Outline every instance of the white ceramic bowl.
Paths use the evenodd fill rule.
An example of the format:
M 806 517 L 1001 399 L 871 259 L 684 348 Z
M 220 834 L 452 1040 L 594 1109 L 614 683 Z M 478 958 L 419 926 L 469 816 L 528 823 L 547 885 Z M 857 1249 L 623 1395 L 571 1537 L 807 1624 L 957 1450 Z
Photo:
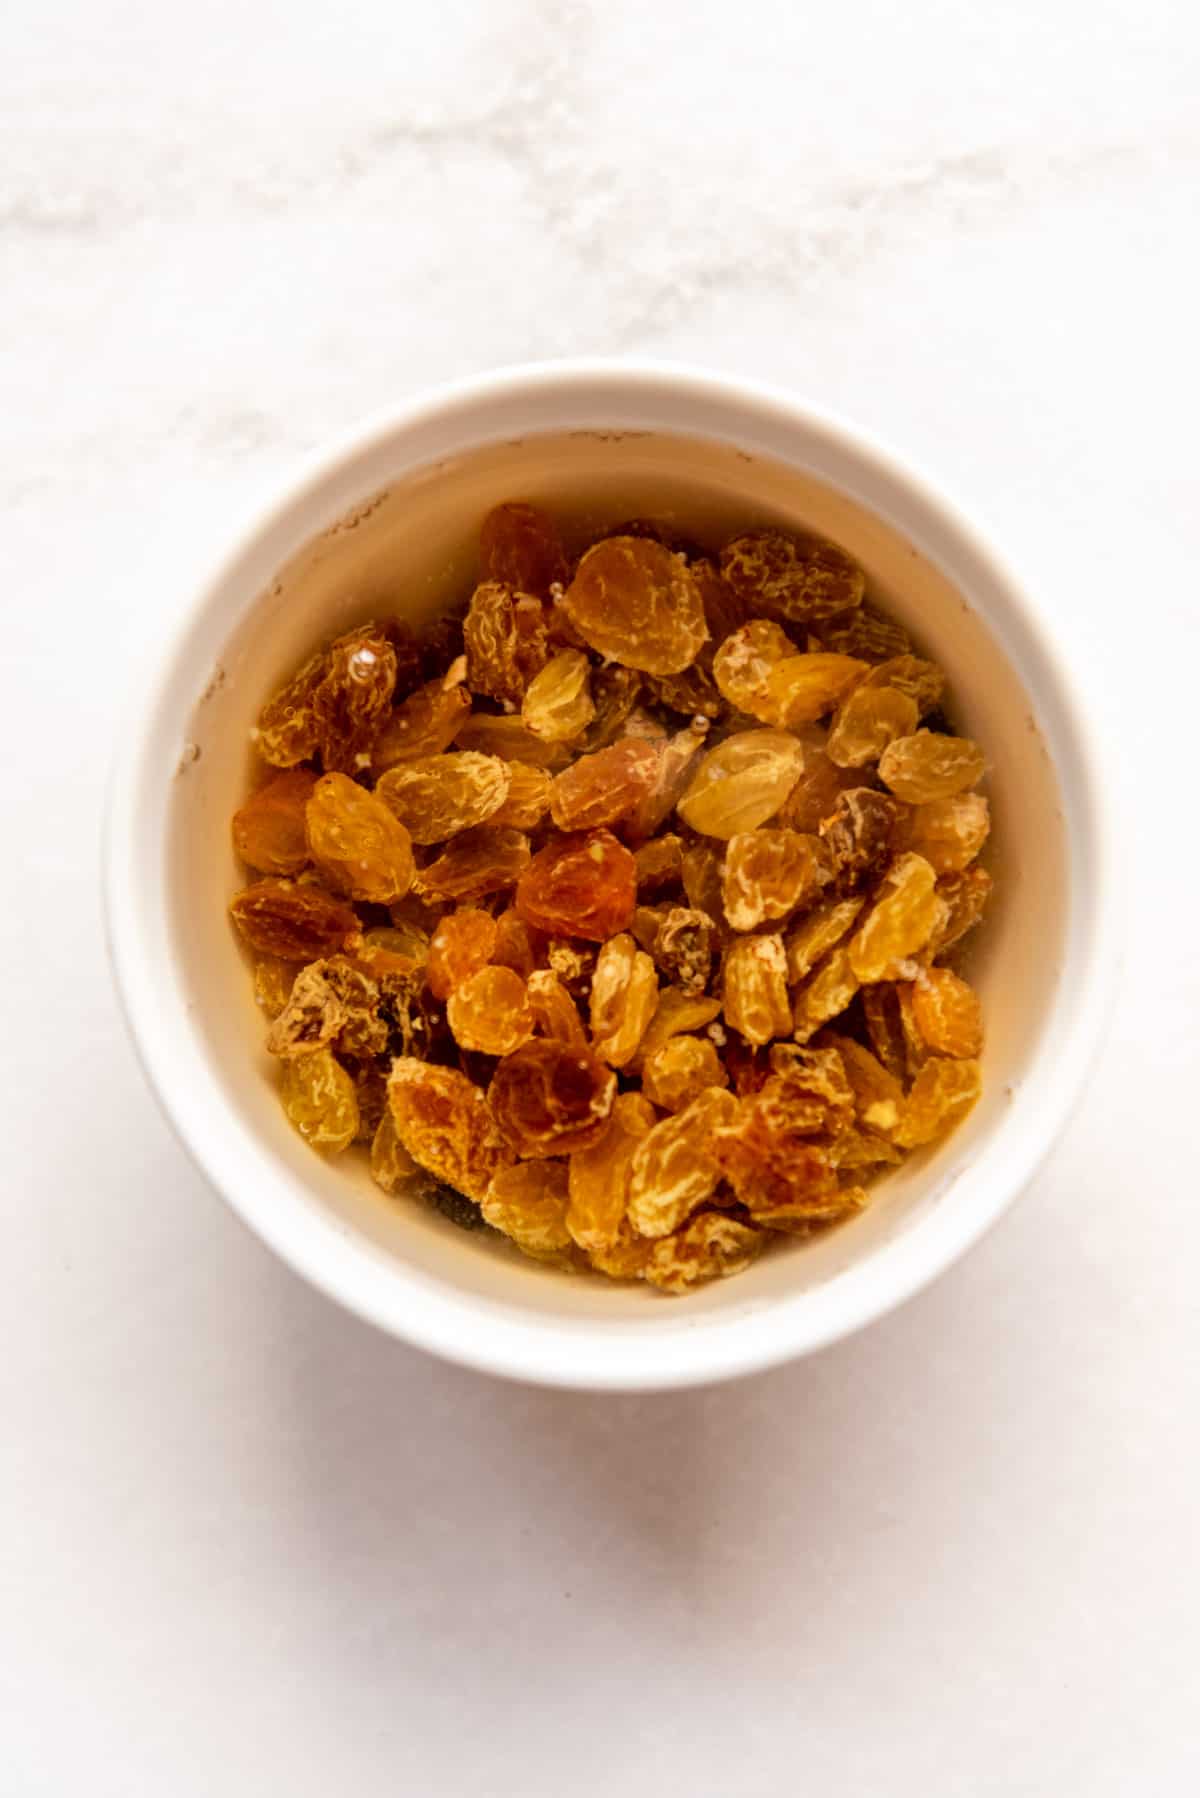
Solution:
M 1113 962 L 1100 778 L 1064 669 L 1031 603 L 968 524 L 919 477 L 868 439 L 784 394 L 675 367 L 604 363 L 524 367 L 443 389 L 384 414 L 311 464 L 255 521 L 197 593 L 181 596 L 173 636 L 138 693 L 114 774 L 107 835 L 108 921 L 117 980 L 148 1077 L 188 1149 L 231 1204 L 292 1267 L 358 1314 L 424 1348 L 493 1373 L 570 1387 L 667 1388 L 745 1374 L 817 1348 L 877 1318 L 946 1268 L 1009 1204 L 1047 1151 L 1078 1093 L 1103 1019 Z M 990 754 L 996 901 L 972 954 L 988 1022 L 984 1098 L 956 1135 L 892 1173 L 861 1217 L 813 1244 L 780 1247 L 742 1275 L 682 1299 L 546 1270 L 425 1210 L 384 1202 L 364 1171 L 314 1156 L 282 1116 L 247 970 L 226 918 L 226 901 L 242 882 L 229 845 L 229 816 L 246 785 L 249 731 L 263 698 L 321 637 L 387 609 L 424 617 L 470 589 L 478 522 L 492 503 L 515 496 L 603 517 L 673 514 L 714 534 L 752 520 L 812 527 L 846 547 L 866 569 L 874 590 L 948 670 L 956 719 Z

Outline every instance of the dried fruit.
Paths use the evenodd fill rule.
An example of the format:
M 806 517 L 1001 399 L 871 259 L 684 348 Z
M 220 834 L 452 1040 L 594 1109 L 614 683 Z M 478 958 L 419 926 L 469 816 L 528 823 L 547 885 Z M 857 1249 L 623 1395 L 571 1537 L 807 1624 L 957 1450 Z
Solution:
M 488 1089 L 487 1104 L 504 1141 L 523 1158 L 571 1154 L 600 1140 L 616 1094 L 616 1075 L 593 1054 L 550 1039 L 535 1039 L 499 1062 Z
M 945 684 L 945 678 L 940 668 L 934 663 L 908 653 L 899 653 L 873 667 L 860 684 L 865 689 L 889 687 L 904 694 L 913 700 L 921 717 L 933 710 L 940 704 Z
M 902 1120 L 895 1133 L 895 1141 L 900 1147 L 908 1149 L 923 1145 L 945 1135 L 961 1121 L 978 1099 L 981 1089 L 979 1061 L 930 1057 L 918 1071 L 909 1095 Z
M 762 1252 L 766 1239 L 761 1231 L 719 1212 L 708 1212 L 692 1218 L 681 1230 L 656 1243 L 646 1264 L 644 1276 L 649 1283 L 668 1293 L 683 1294 L 699 1283 L 740 1273 Z
M 674 675 L 649 677 L 648 684 L 654 699 L 660 706 L 692 719 L 700 717 L 712 720 L 720 716 L 723 710 L 722 699 L 711 677 L 701 664 L 698 662 Z
M 351 898 L 385 904 L 403 897 L 412 885 L 415 869 L 410 833 L 381 800 L 344 774 L 336 772 L 323 775 L 315 786 L 306 809 L 306 829 L 309 854 L 329 883 Z
M 561 602 L 569 619 L 590 647 L 606 658 L 653 675 L 675 675 L 690 665 L 707 638 L 703 601 L 695 579 L 684 561 L 656 542 L 632 537 L 610 537 L 586 552 Z
M 366 1057 L 380 1054 L 387 1048 L 388 1026 L 378 1014 L 380 991 L 376 981 L 342 956 L 314 961 L 298 970 L 286 1005 L 274 1022 L 265 1042 L 269 1053 L 288 1059 L 336 1044 L 351 1054 Z
M 791 1008 L 788 1000 L 786 959 L 781 938 L 777 934 L 735 938 L 726 951 L 722 976 L 723 1012 L 726 1023 L 752 1044 L 758 1045 L 788 1034 L 792 1026 Z
M 507 763 L 510 780 L 506 797 L 501 805 L 492 816 L 492 822 L 498 826 L 510 826 L 526 832 L 534 831 L 542 822 L 549 808 L 552 790 L 551 775 L 542 768 L 517 761 Z
M 305 807 L 316 783 L 316 775 L 305 769 L 292 769 L 275 776 L 256 791 L 233 816 L 232 831 L 235 851 L 248 866 L 263 873 L 285 876 L 298 874 L 307 864 L 309 857 L 305 834 Z
M 934 871 L 922 857 L 909 852 L 894 859 L 873 903 L 848 944 L 849 964 L 861 984 L 887 978 L 891 965 L 917 953 L 928 941 L 938 916 Z
M 636 841 L 656 831 L 674 807 L 692 779 L 707 741 L 707 722 L 701 718 L 657 745 L 658 761 L 654 783 L 625 819 L 626 834 Z
M 758 708 L 765 700 L 768 674 L 784 659 L 797 657 L 799 647 L 777 622 L 763 618 L 753 618 L 723 637 L 713 656 L 713 678 L 720 693 L 735 709 L 760 716 Z M 779 723 L 780 719 L 772 718 L 770 722 Z
M 514 885 L 530 863 L 529 839 L 518 830 L 484 825 L 455 837 L 437 858 L 417 872 L 416 887 L 421 896 L 432 901 L 469 902 Z
M 605 942 L 597 958 L 591 987 L 590 1020 L 595 1055 L 613 1067 L 624 1067 L 634 1058 L 644 1033 L 657 1007 L 658 983 L 652 958 L 639 949 L 631 936 L 623 932 Z
M 827 649 L 877 662 L 907 654 L 912 646 L 906 630 L 894 620 L 864 604 L 856 609 L 826 622 L 820 626 L 821 641 Z
M 633 810 L 657 783 L 660 756 L 652 744 L 626 737 L 608 747 L 579 757 L 571 766 L 553 778 L 550 806 L 553 822 L 562 830 L 590 829 L 614 822 Z
M 273 1020 L 282 1012 L 287 1003 L 297 972 L 296 964 L 271 955 L 264 955 L 256 960 L 254 970 L 254 986 L 256 1002 L 267 1018 Z
M 329 648 L 326 672 L 312 694 L 311 707 L 316 726 L 317 744 L 325 770 L 352 773 L 370 765 L 372 745 L 388 714 L 396 682 L 396 654 L 385 634 L 368 624 L 336 640 Z
M 638 1234 L 657 1239 L 677 1230 L 686 1218 L 715 1191 L 721 1176 L 711 1151 L 712 1133 L 737 1114 L 738 1102 L 729 1092 L 719 1088 L 707 1088 L 679 1113 L 657 1123 L 639 1143 L 632 1161 L 627 1209 L 630 1222 Z
M 904 1089 L 899 1077 L 888 1069 L 871 1051 L 852 1038 L 831 1033 L 821 1040 L 839 1053 L 846 1078 L 852 1091 L 855 1109 L 859 1122 L 867 1129 L 887 1134 L 893 1132 L 900 1121 L 904 1104 Z
M 683 841 L 678 835 L 667 833 L 642 844 L 635 852 L 636 877 L 639 896 L 646 891 L 653 892 L 682 880 Z
M 799 732 L 802 754 L 799 776 L 777 816 L 776 823 L 780 826 L 808 833 L 818 831 L 821 825 L 833 815 L 840 795 L 845 789 L 862 786 L 864 777 L 858 772 L 841 769 L 830 758 L 825 747 L 827 738 L 822 726 L 809 726 Z
M 565 760 L 567 752 L 556 743 L 546 742 L 534 734 L 519 717 L 472 711 L 459 726 L 454 740 L 458 748 L 497 757 L 507 762 L 518 762 L 542 768 L 558 766 Z
M 960 874 L 947 875 L 940 878 L 937 884 L 937 891 L 947 908 L 947 913 L 931 939 L 929 947 L 934 956 L 941 956 L 980 921 L 991 894 L 993 884 L 992 879 L 985 869 L 973 867 Z
M 783 918 L 796 908 L 814 902 L 822 886 L 833 876 L 832 856 L 819 837 L 787 830 L 762 829 L 735 835 L 729 841 L 724 864 L 722 896 L 726 919 L 736 931 L 749 931 L 766 921 Z
M 414 842 L 423 845 L 436 843 L 487 822 L 506 800 L 511 780 L 510 765 L 494 757 L 463 751 L 414 760 L 392 769 L 378 780 L 376 795 L 410 832 Z
M 818 905 L 805 915 L 785 939 L 789 983 L 794 984 L 804 979 L 820 959 L 846 936 L 862 912 L 865 902 L 863 896 L 853 896 L 847 899 L 832 899 Z
M 686 994 L 701 994 L 707 985 L 712 965 L 715 930 L 713 920 L 704 912 L 697 909 L 677 906 L 665 906 L 657 909 L 643 908 L 635 915 L 635 936 L 641 919 L 642 934 L 638 938 L 658 967 L 678 990 Z
M 858 786 L 844 790 L 838 796 L 831 814 L 821 823 L 820 834 L 831 852 L 838 875 L 844 880 L 853 881 L 872 874 L 888 860 L 898 809 L 894 800 L 870 788 Z
M 318 726 L 312 700 L 328 669 L 328 654 L 323 648 L 308 659 L 295 674 L 274 694 L 261 711 L 252 739 L 262 758 L 276 767 L 288 768 L 308 759 L 316 753 L 319 739 Z
M 785 731 L 763 729 L 735 733 L 706 754 L 676 809 L 687 824 L 701 834 L 726 839 L 764 824 L 779 810 L 798 777 L 803 759 L 803 749 L 796 739 Z
M 977 745 L 968 739 L 945 735 L 922 729 L 915 734 L 897 739 L 886 750 L 879 761 L 879 775 L 888 789 L 900 799 L 913 805 L 949 798 L 975 785 L 985 772 L 985 761 Z
M 371 768 L 377 776 L 403 763 L 439 755 L 448 749 L 470 714 L 471 696 L 462 684 L 445 685 L 445 679 L 437 679 L 420 687 L 387 714 L 373 743 L 371 754 Z
M 518 882 L 516 904 L 519 915 L 528 923 L 551 934 L 562 933 L 600 942 L 629 927 L 636 901 L 636 869 L 632 854 L 605 829 L 579 836 L 573 835 L 552 841 L 534 857 Z
M 643 685 L 643 676 L 635 670 L 612 665 L 593 670 L 591 680 L 591 693 L 596 714 L 580 740 L 579 746 L 587 753 L 609 746 L 625 733 L 627 724 L 638 705 Z
M 441 918 L 430 943 L 427 971 L 428 984 L 435 997 L 444 1001 L 465 980 L 491 962 L 497 939 L 497 923 L 489 914 L 477 908 L 464 907 Z
M 590 665 L 583 651 L 565 649 L 553 656 L 529 684 L 522 702 L 522 720 L 532 734 L 549 743 L 566 742 L 579 736 L 595 715 L 595 708 L 590 689 Z
M 795 1040 L 803 1045 L 820 1026 L 843 1012 L 858 991 L 860 982 L 852 967 L 847 947 L 839 945 L 826 955 L 806 981 L 797 988 L 793 996 L 793 1020 Z
M 636 1149 L 657 1120 L 653 1105 L 640 1094 L 631 1092 L 617 1095 L 609 1121 L 601 1137 L 590 1147 L 572 1153 L 568 1166 L 567 1228 L 575 1243 L 592 1256 L 612 1249 L 620 1242 L 626 1212 L 631 1168 Z
M 773 618 L 808 623 L 829 619 L 861 604 L 865 585 L 863 573 L 843 550 L 816 537 L 770 530 L 756 530 L 740 535 L 727 543 L 720 555 L 720 573 L 749 611 Z
M 382 1190 L 392 1196 L 415 1196 L 426 1177 L 400 1141 L 396 1131 L 394 1120 L 389 1107 L 382 1115 L 372 1137 L 369 1164 L 372 1177 Z
M 551 653 L 546 609 L 539 598 L 492 579 L 475 588 L 463 625 L 468 684 L 474 691 L 519 706 L 530 682 L 543 669 Z
M 748 620 L 747 607 L 720 573 L 715 564 L 707 558 L 698 558 L 691 561 L 691 571 L 700 593 L 709 639 L 698 653 L 701 664 L 711 665 L 715 649 L 732 633 Z
M 702 840 L 688 845 L 682 855 L 681 871 L 685 893 L 690 907 L 703 912 L 717 923 L 723 922 L 724 915 L 722 891 L 724 854 L 715 842 Z
M 508 1160 L 482 1089 L 455 1068 L 436 1066 L 406 1054 L 393 1061 L 388 1090 L 392 1115 L 401 1144 L 421 1167 L 469 1198 L 481 1201 L 496 1170 Z
M 933 968 L 922 973 L 914 985 L 911 1003 L 914 1023 L 925 1043 L 934 1053 L 960 1059 L 973 1059 L 981 1053 L 983 1042 L 982 1010 L 978 996 L 966 982 L 948 969 Z
M 643 1064 L 661 1046 L 675 1036 L 713 1026 L 721 1011 L 721 999 L 712 996 L 687 994 L 677 987 L 665 987 L 660 993 L 656 1009 L 642 1040 L 636 1064 Z
M 509 1054 L 531 1038 L 535 1019 L 526 998 L 525 984 L 513 970 L 498 966 L 487 966 L 470 975 L 455 986 L 447 1002 L 447 1019 L 454 1038 L 461 1048 L 496 1056 Z
M 596 950 L 563 938 L 551 938 L 547 943 L 545 957 L 547 964 L 573 996 L 581 996 L 589 990 L 596 959 Z
M 635 1280 L 644 1278 L 648 1264 L 657 1245 L 649 1240 L 636 1235 L 626 1221 L 622 1221 L 616 1239 L 610 1246 L 590 1251 L 588 1255 L 590 1267 L 614 1280 Z
M 642 1064 L 643 1093 L 656 1105 L 673 1112 L 679 1111 L 706 1088 L 728 1086 L 728 1077 L 714 1044 L 706 1038 L 682 1035 L 670 1039 Z
M 538 1260 L 557 1259 L 570 1247 L 571 1237 L 566 1224 L 567 1202 L 567 1166 L 563 1161 L 537 1160 L 497 1169 L 480 1207 L 486 1221 L 511 1239 L 526 1254 Z
M 498 964 L 510 967 L 527 980 L 537 966 L 538 955 L 530 927 L 510 908 L 499 914 L 495 921 L 496 931 L 495 944 L 489 959 Z
M 820 1097 L 792 1084 L 788 1075 L 772 1074 L 755 1094 L 736 1101 L 732 1114 L 713 1135 L 710 1153 L 741 1203 L 756 1216 L 761 1213 L 777 1222 L 825 1218 L 838 1187 L 828 1142 L 821 1133 L 830 1110 Z
M 915 731 L 918 720 L 918 706 L 909 695 L 889 686 L 872 687 L 864 684 L 856 687 L 840 703 L 829 734 L 828 755 L 834 763 L 844 768 L 862 768 L 877 760 L 892 742 Z
M 426 965 L 430 948 L 429 937 L 415 925 L 406 924 L 400 927 L 378 926 L 366 931 L 356 956 L 359 965 L 373 975 L 410 972 Z
M 938 875 L 961 872 L 966 869 L 983 847 L 990 829 L 989 807 L 986 798 L 976 793 L 965 793 L 913 807 L 898 820 L 893 836 L 896 848 L 914 851 L 928 861 Z
M 336 1060 L 331 1050 L 325 1047 L 283 1062 L 280 1090 L 284 1111 L 293 1125 L 315 1150 L 336 1154 L 345 1150 L 355 1138 L 360 1123 L 353 1080 Z
M 537 969 L 529 974 L 526 985 L 526 998 L 532 1015 L 535 1032 L 549 1039 L 580 1049 L 588 1048 L 587 1036 L 574 1000 L 556 973 L 549 969 Z
M 481 569 L 486 580 L 504 583 L 523 592 L 544 599 L 550 596 L 551 588 L 567 579 L 567 561 L 557 527 L 550 516 L 537 507 L 522 502 L 507 502 L 493 508 L 485 517 L 481 526 L 479 548 Z
M 350 907 L 313 884 L 302 885 L 282 879 L 267 878 L 257 881 L 237 894 L 230 904 L 231 916 L 245 940 L 257 951 L 291 961 L 305 962 L 339 951 L 354 943 L 360 932 L 359 919 Z

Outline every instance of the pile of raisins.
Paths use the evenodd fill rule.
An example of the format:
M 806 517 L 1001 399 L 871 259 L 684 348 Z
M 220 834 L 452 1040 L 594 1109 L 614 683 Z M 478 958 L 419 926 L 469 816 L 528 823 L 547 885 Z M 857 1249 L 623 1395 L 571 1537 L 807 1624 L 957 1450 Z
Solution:
M 362 625 L 316 651 L 262 710 L 254 741 L 273 772 L 233 817 L 235 852 L 258 877 L 232 900 L 232 918 L 251 951 L 287 1116 L 313 1147 L 331 1155 L 364 1143 L 377 1184 L 396 1198 L 426 1198 L 457 1223 L 500 1231 L 531 1258 L 678 1291 L 743 1269 L 777 1234 L 809 1236 L 860 1211 L 871 1179 L 951 1130 L 979 1096 L 980 1001 L 950 961 L 987 906 L 992 880 L 975 862 L 990 830 L 981 750 L 945 726 L 942 675 L 893 620 L 866 603 L 864 573 L 834 544 L 774 530 L 747 530 L 711 558 L 638 521 L 570 556 L 553 519 L 516 502 L 491 511 L 480 532 L 481 579 L 464 611 L 417 635 L 400 618 Z

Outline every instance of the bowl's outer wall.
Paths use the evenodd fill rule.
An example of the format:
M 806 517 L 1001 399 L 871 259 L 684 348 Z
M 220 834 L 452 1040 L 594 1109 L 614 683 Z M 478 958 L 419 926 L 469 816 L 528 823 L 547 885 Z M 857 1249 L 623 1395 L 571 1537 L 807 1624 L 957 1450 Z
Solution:
M 152 680 L 116 773 L 110 824 L 110 927 L 120 982 L 147 1069 L 185 1140 L 231 1203 L 290 1261 L 347 1304 L 423 1345 L 504 1374 L 580 1385 L 658 1386 L 739 1373 L 832 1339 L 906 1296 L 984 1229 L 1029 1175 L 1069 1107 L 1097 1030 L 1102 846 L 1082 729 L 1056 667 L 1016 590 L 970 533 L 919 485 L 836 427 L 775 399 L 676 374 L 548 369 L 486 382 L 371 429 L 263 520 L 200 596 Z M 667 516 L 711 544 L 748 522 L 802 524 L 841 542 L 867 568 L 871 589 L 948 670 L 954 717 L 989 753 L 997 902 L 970 956 L 988 1022 L 984 1100 L 950 1143 L 893 1174 L 863 1217 L 812 1246 L 787 1246 L 739 1277 L 674 1304 L 645 1288 L 562 1278 L 416 1208 L 384 1203 L 362 1168 L 316 1158 L 283 1120 L 245 961 L 234 944 L 224 908 L 242 879 L 229 847 L 229 816 L 253 771 L 248 737 L 262 699 L 321 638 L 353 622 L 393 611 L 420 620 L 465 597 L 474 579 L 477 524 L 490 505 L 513 496 L 543 502 L 583 531 L 637 515 Z

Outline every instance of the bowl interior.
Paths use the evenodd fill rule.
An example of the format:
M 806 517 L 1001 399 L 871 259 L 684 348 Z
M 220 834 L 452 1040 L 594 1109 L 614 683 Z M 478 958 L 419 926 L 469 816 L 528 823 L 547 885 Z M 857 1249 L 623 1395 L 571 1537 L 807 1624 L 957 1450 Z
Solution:
M 996 631 L 935 560 L 876 509 L 805 470 L 718 440 L 658 433 L 579 430 L 495 441 L 412 467 L 346 507 L 344 493 L 323 496 L 338 513 L 304 543 L 278 543 L 280 564 L 268 581 L 243 559 L 226 577 L 214 657 L 189 671 L 194 688 L 176 721 L 182 752 L 165 774 L 166 933 L 193 1043 L 226 1112 L 212 1127 L 239 1131 L 270 1164 L 274 1188 L 288 1206 L 318 1214 L 383 1271 L 399 1269 L 431 1286 L 554 1322 L 690 1332 L 705 1318 L 730 1319 L 823 1288 L 866 1266 L 953 1200 L 1004 1120 L 1011 1119 L 1044 1043 L 1062 963 L 1070 900 L 1062 795 L 1031 696 Z M 846 547 L 867 570 L 870 590 L 948 670 L 954 721 L 986 746 L 995 837 L 987 858 L 999 880 L 993 910 L 971 951 L 970 971 L 983 996 L 988 1028 L 985 1094 L 974 1114 L 943 1148 L 914 1157 L 878 1187 L 874 1202 L 858 1219 L 813 1244 L 784 1246 L 734 1281 L 712 1285 L 678 1306 L 643 1287 L 561 1277 L 420 1208 L 386 1201 L 356 1157 L 326 1163 L 296 1138 L 281 1112 L 247 966 L 226 919 L 226 902 L 244 879 L 230 851 L 229 816 L 247 783 L 249 733 L 262 701 L 319 639 L 368 617 L 399 612 L 418 622 L 470 593 L 479 520 L 490 505 L 512 496 L 538 501 L 584 529 L 639 514 L 666 517 L 713 546 L 745 524 L 772 522 L 815 529 Z

